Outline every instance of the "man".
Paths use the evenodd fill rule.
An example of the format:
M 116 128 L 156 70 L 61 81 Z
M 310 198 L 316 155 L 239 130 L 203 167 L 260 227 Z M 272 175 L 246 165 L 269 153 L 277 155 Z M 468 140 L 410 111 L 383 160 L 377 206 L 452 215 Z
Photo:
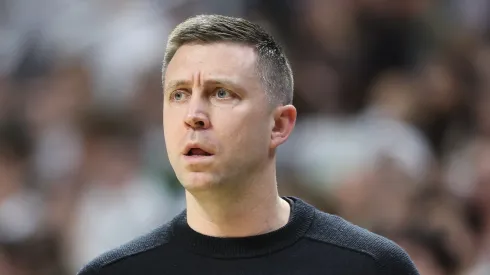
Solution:
M 186 190 L 187 209 L 173 220 L 155 231 L 96 259 L 81 271 L 80 275 L 101 274 L 241 274 L 245 275 L 304 274 L 365 274 L 406 275 L 418 274 L 408 255 L 398 246 L 388 240 L 353 225 L 338 217 L 321 212 L 297 198 L 282 198 L 278 195 L 275 165 L 275 153 L 278 146 L 285 142 L 292 131 L 296 120 L 296 109 L 292 106 L 293 80 L 291 69 L 286 57 L 273 38 L 257 25 L 242 19 L 213 15 L 204 15 L 191 18 L 177 26 L 170 35 L 164 62 L 163 120 L 165 139 L 170 162 L 179 180 Z

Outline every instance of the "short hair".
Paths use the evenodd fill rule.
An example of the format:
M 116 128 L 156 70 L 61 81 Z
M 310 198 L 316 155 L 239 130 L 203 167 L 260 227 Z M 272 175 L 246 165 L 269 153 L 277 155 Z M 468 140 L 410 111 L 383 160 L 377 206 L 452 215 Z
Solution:
M 193 43 L 204 44 L 209 44 L 223 42 L 230 42 L 239 44 L 248 45 L 254 48 L 257 55 L 257 62 L 256 66 L 258 75 L 262 82 L 271 103 L 282 104 L 292 104 L 294 84 L 292 71 L 288 60 L 281 46 L 275 41 L 273 37 L 257 24 L 241 18 L 218 15 L 199 15 L 190 18 L 181 23 L 173 30 L 169 36 L 162 69 L 163 76 L 169 63 L 179 48 L 184 45 Z

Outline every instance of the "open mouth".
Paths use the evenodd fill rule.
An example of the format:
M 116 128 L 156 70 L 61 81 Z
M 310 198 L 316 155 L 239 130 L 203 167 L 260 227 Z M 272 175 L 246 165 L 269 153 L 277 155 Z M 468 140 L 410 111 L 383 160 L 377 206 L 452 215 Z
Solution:
M 204 149 L 197 148 L 193 148 L 191 149 L 184 155 L 189 156 L 199 157 L 204 156 L 212 156 L 212 154 L 203 150 Z

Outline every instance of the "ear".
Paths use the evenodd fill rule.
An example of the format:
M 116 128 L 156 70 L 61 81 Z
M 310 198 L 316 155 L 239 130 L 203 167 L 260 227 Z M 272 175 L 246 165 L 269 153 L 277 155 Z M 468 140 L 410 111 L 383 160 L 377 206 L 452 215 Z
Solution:
M 284 106 L 280 106 L 276 108 L 273 112 L 273 123 L 271 137 L 271 141 L 270 145 L 271 149 L 275 149 L 286 141 L 293 130 L 295 125 L 297 116 L 297 112 L 296 108 L 292 105 L 286 105 Z

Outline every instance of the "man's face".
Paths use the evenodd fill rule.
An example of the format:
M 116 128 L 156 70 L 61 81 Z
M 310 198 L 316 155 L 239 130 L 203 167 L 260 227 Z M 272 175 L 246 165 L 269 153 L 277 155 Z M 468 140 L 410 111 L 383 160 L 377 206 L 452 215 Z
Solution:
M 273 112 L 256 71 L 256 55 L 252 47 L 229 43 L 216 43 L 206 45 L 190 44 L 179 48 L 167 68 L 165 75 L 163 121 L 165 139 L 170 162 L 179 180 L 187 190 L 202 190 L 221 183 L 228 182 L 237 183 L 257 173 L 270 159 L 271 145 L 271 134 L 274 127 Z

